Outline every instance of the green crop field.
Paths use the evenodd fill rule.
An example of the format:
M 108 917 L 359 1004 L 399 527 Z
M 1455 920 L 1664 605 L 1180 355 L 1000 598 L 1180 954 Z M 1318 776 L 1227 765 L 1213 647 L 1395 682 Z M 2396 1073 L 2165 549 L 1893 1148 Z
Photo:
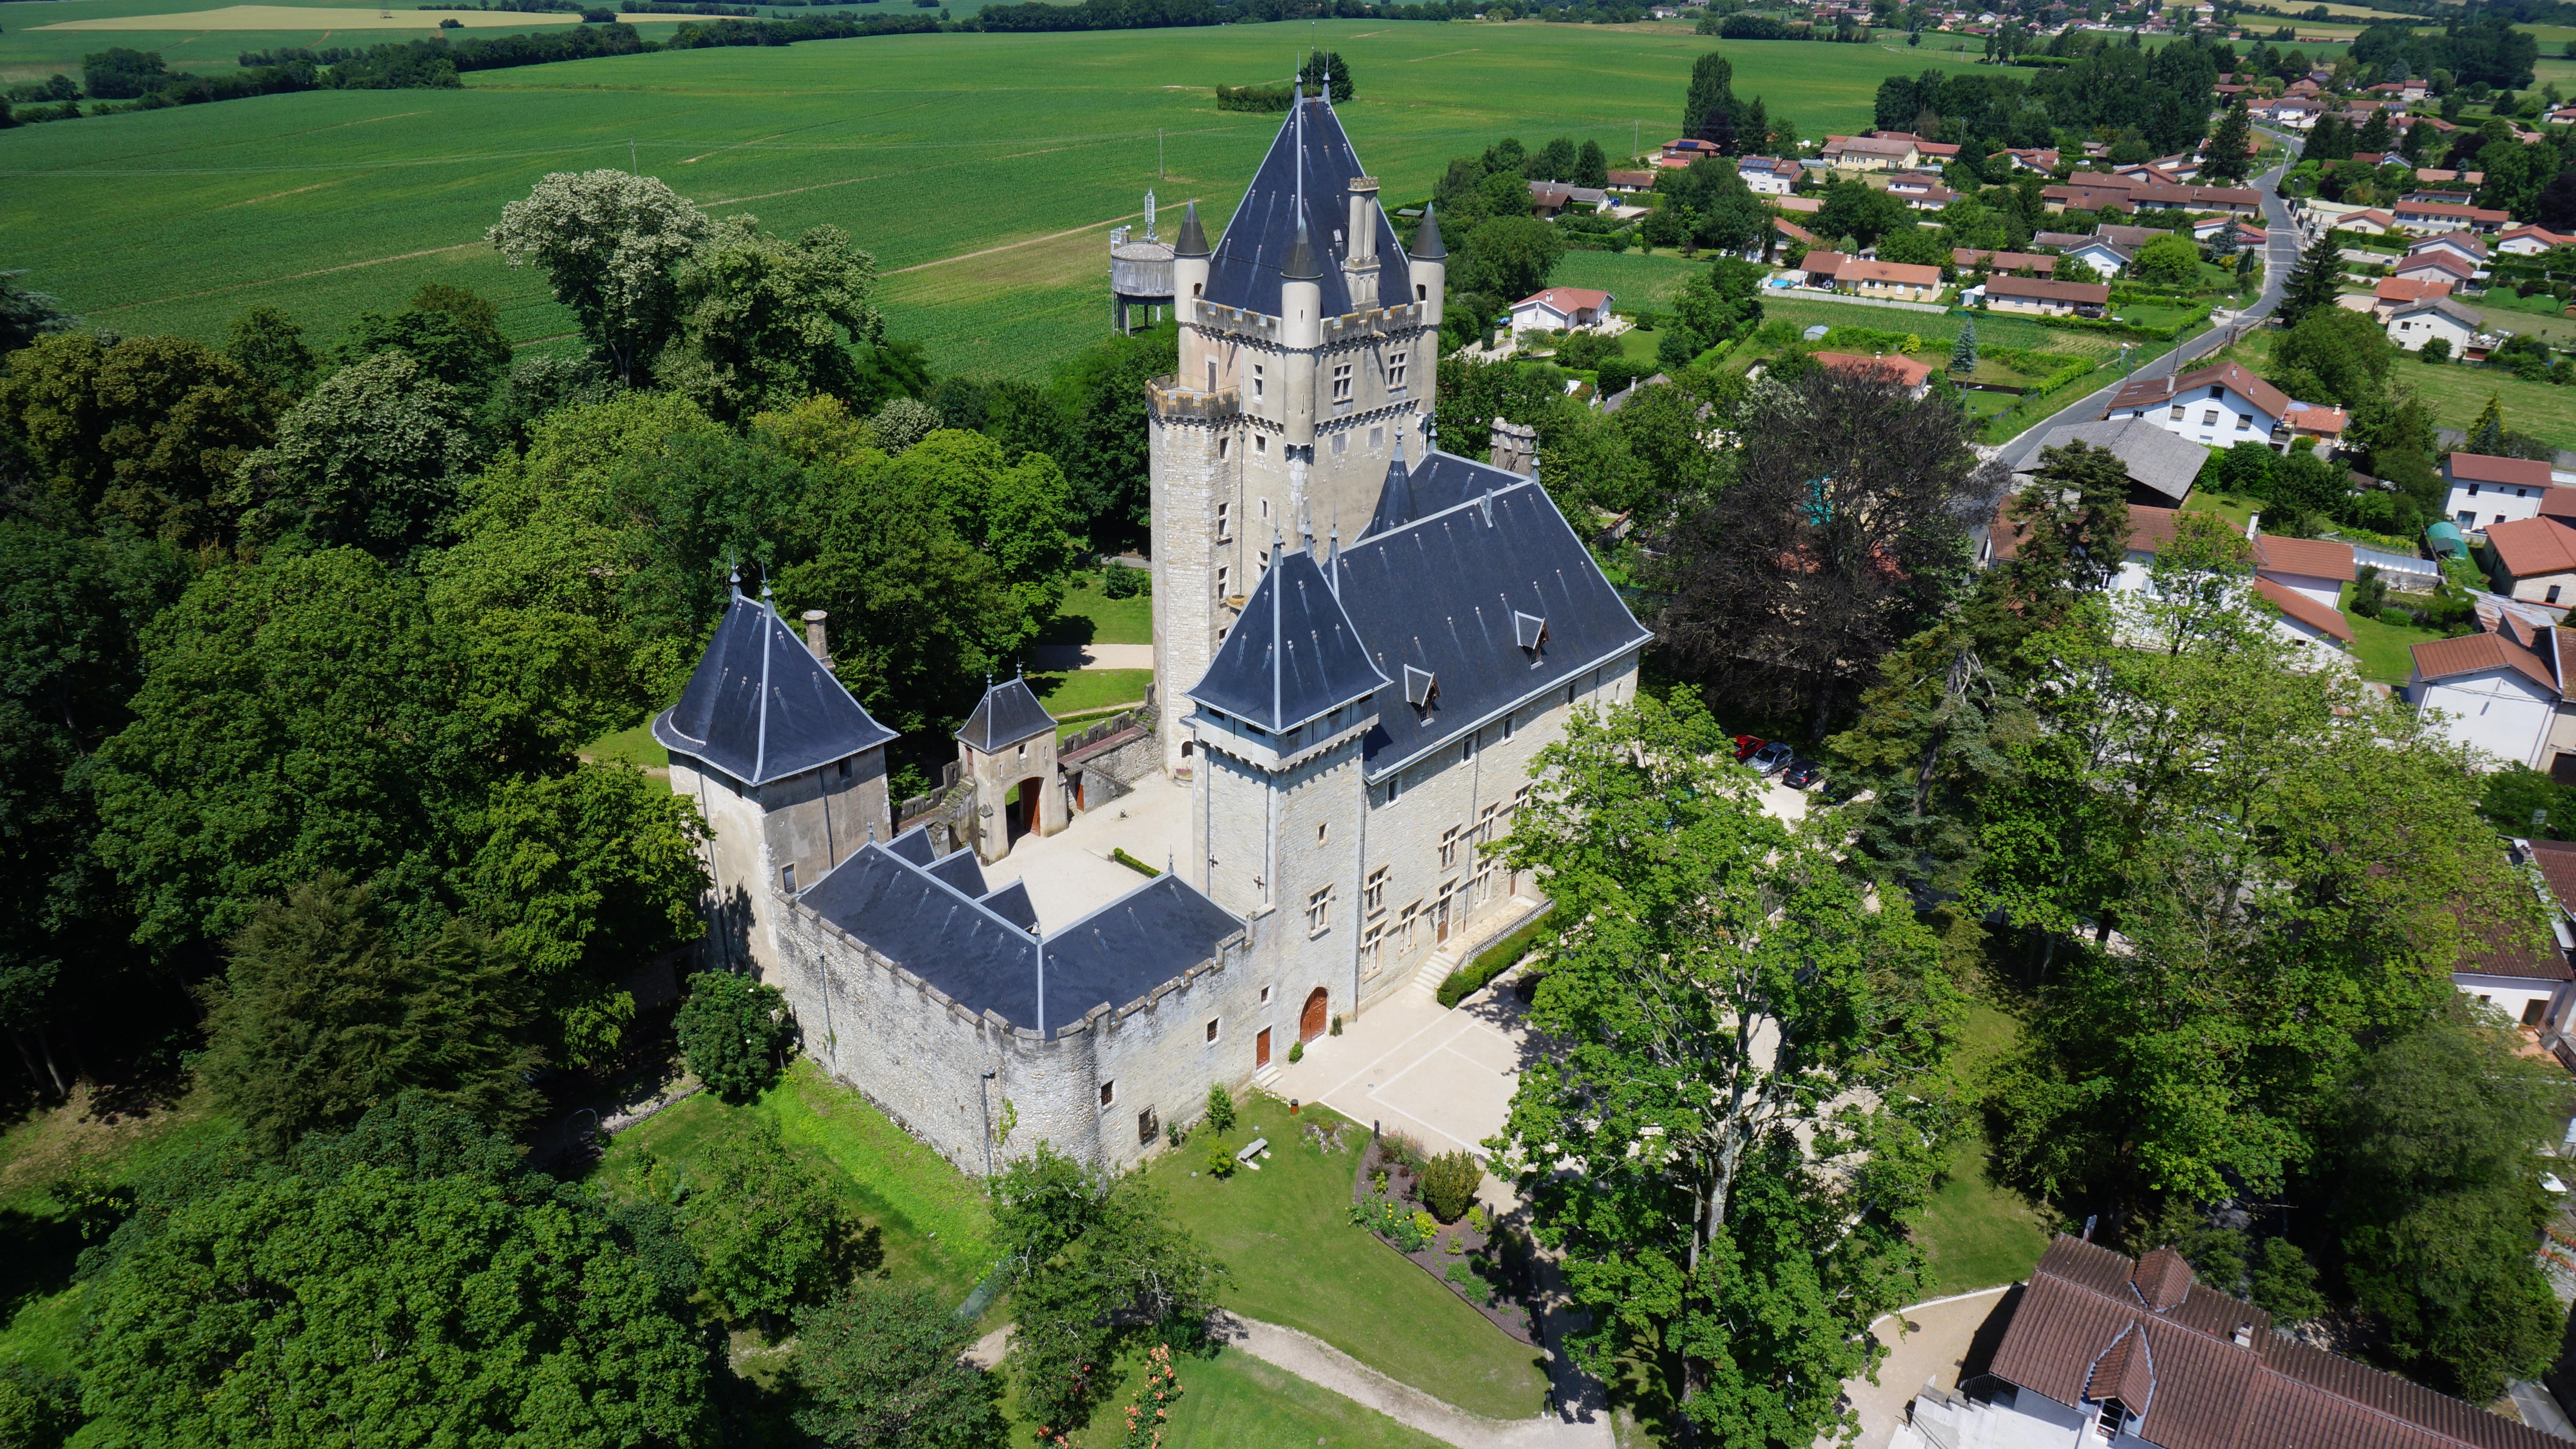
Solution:
M 1391 200 L 1425 196 L 1448 159 L 1506 135 L 1595 139 L 1616 156 L 1671 136 L 1693 58 L 1720 47 L 1736 61 L 1736 87 L 1813 134 L 1864 127 L 1879 79 L 1941 60 L 1871 46 L 1724 42 L 1674 32 L 1570 25 L 1337 21 L 1329 24 L 1044 35 L 947 34 L 653 54 L 469 74 L 461 90 L 315 92 L 32 126 L 0 133 L 0 260 L 103 327 L 219 339 L 231 318 L 254 304 L 280 305 L 328 341 L 359 311 L 394 306 L 428 280 L 470 286 L 493 298 L 522 345 L 570 335 L 573 321 L 532 273 L 509 270 L 480 238 L 504 206 L 549 171 L 636 164 L 720 215 L 750 211 L 775 230 L 837 224 L 880 260 L 890 335 L 921 339 L 941 370 L 1037 376 L 1106 326 L 1105 234 L 1157 187 L 1167 216 L 1194 195 L 1221 224 L 1275 130 L 1275 117 L 1215 111 L 1209 86 L 1283 78 L 1310 40 L 1347 57 L 1362 88 L 1343 120 Z M 26 10 L 60 16 L 151 0 L 55 0 L 0 6 L 0 42 L 19 43 Z

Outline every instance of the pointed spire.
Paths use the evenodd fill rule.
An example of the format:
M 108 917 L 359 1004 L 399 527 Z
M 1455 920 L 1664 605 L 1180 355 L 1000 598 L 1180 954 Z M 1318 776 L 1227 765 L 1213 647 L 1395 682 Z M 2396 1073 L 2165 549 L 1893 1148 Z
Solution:
M 1185 258 L 1203 257 L 1209 255 L 1209 247 L 1198 215 L 1195 198 L 1186 203 L 1184 218 L 1175 244 L 1175 256 Z
M 1427 202 L 1423 218 L 1418 227 L 1413 248 L 1410 253 L 1412 260 L 1445 261 L 1445 248 L 1436 218 L 1436 208 Z
M 1284 281 L 1320 281 L 1323 274 L 1316 256 L 1303 208 L 1301 195 L 1297 213 L 1297 223 L 1291 247 L 1281 274 Z

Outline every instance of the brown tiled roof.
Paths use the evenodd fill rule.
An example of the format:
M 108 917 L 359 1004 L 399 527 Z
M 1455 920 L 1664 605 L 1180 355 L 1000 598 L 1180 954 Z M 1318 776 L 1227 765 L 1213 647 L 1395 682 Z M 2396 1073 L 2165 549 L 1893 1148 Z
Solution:
M 2255 559 L 2259 571 L 2310 576 L 2348 582 L 2357 579 L 2355 556 L 2351 545 L 2334 541 L 2293 538 L 2273 535 L 2259 535 L 2255 541 Z
M 2417 253 L 2406 258 L 2397 264 L 2395 271 L 2400 276 L 2415 272 L 2439 271 L 2447 273 L 2458 279 L 2464 279 L 2474 276 L 2474 267 L 2472 263 L 2448 251 Z
M 2337 610 L 2292 589 L 2271 578 L 2259 574 L 2253 582 L 2256 592 L 2286 615 L 2348 644 L 2355 638 L 2349 621 Z
M 2537 839 L 2529 842 L 2532 863 L 2539 871 L 2563 911 L 2576 900 L 2576 843 Z M 2569 631 L 2558 631 L 2563 635 Z
M 1995 297 L 2024 297 L 2047 301 L 2058 301 L 2076 305 L 2107 305 L 2109 285 L 2068 282 L 2036 277 L 2028 278 L 1997 274 L 1986 283 L 1988 295 Z
M 2006 251 L 1983 251 L 1964 248 L 1953 248 L 1954 266 L 1972 268 L 1982 265 L 1996 272 L 2009 272 L 2027 268 L 2043 276 L 2053 273 L 2057 258 L 2052 256 Z
M 2547 663 L 2531 650 L 2503 635 L 2481 632 L 2453 638 L 2418 642 L 2410 646 L 2415 672 L 2428 681 L 2502 668 L 2513 669 L 2554 697 L 2560 691 Z
M 2455 284 L 2451 281 L 2425 278 L 2388 277 L 2380 280 L 2376 285 L 2374 295 L 2377 300 L 2385 302 L 2409 303 L 2429 297 L 2436 298 L 2449 296 Z
M 2451 479 L 2456 482 L 2491 483 L 2548 488 L 2552 483 L 2551 465 L 2544 461 L 2476 454 L 2463 451 L 2455 451 L 2448 456 L 2448 468 Z
M 2154 1270 L 2100 1247 L 2061 1234 L 2042 1257 L 1994 1355 L 1992 1372 L 2021 1389 L 2076 1407 L 2117 1382 L 2123 1404 L 2142 1416 L 2138 1437 L 2167 1449 L 2562 1449 L 2563 1441 L 2455 1399 L 2271 1333 L 2269 1315 L 2235 1298 L 2173 1276 L 2161 1263 Z
M 1866 356 L 1834 352 L 1815 353 L 1815 361 L 1830 369 L 1850 372 L 1856 375 L 1882 375 L 1909 388 L 1923 385 L 1932 370 L 1929 364 L 1899 355 Z
M 2135 406 L 2149 406 L 2179 398 L 2211 385 L 2222 385 L 2248 399 L 2274 419 L 2285 416 L 2290 400 L 2285 393 L 2232 360 L 2199 369 L 2181 376 L 2134 380 L 2121 388 L 2108 406 L 2113 409 Z
M 2506 572 L 2516 578 L 2563 572 L 2576 572 L 2576 531 L 2552 515 L 2489 525 L 2486 530 L 2488 541 Z

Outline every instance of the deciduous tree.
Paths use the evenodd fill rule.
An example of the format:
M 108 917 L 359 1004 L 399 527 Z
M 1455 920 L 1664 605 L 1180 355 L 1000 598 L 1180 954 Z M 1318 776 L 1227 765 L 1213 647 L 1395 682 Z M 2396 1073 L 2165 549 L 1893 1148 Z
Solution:
M 857 1449 L 984 1449 L 1008 1437 L 996 1403 L 1001 1380 L 962 1360 L 976 1335 L 972 1326 L 959 1320 L 947 1303 L 928 1290 L 862 1280 L 846 1287 L 830 1300 L 797 1312 L 796 1374 L 811 1402 L 797 1413 L 798 1426 L 829 1444 Z
M 676 335 L 653 364 L 658 382 L 695 398 L 712 416 L 729 421 L 788 406 L 818 392 L 848 397 L 859 391 L 851 346 L 877 343 L 884 329 L 873 304 L 875 261 L 836 227 L 815 227 L 792 240 L 759 231 L 755 217 L 737 215 L 726 218 L 678 266 L 674 280 Z
M 280 419 L 275 444 L 244 459 L 235 493 L 243 505 L 245 538 L 263 544 L 291 538 L 319 547 L 357 547 L 390 559 L 402 559 L 417 547 L 443 541 L 467 476 L 481 451 L 466 398 L 403 351 L 376 353 L 331 375 Z
M 721 1097 L 740 1104 L 754 1099 L 778 1081 L 782 1054 L 791 1041 L 795 1025 L 784 998 L 776 988 L 732 972 L 710 971 L 691 976 L 687 996 L 674 1021 L 675 1033 L 688 1068 Z
M 702 1265 L 701 1288 L 734 1319 L 766 1324 L 802 1305 L 818 1302 L 846 1282 L 858 1250 L 858 1225 L 831 1185 L 816 1171 L 787 1154 L 775 1120 L 754 1113 L 742 1128 L 719 1137 L 690 1167 L 687 1193 L 680 1207 L 684 1236 Z
M 680 264 L 713 229 L 711 220 L 659 180 L 604 169 L 585 173 L 549 173 L 525 199 L 510 203 L 486 237 L 513 266 L 535 265 L 545 272 L 557 301 L 575 310 L 586 336 L 630 382 L 659 349 L 676 323 L 674 276 Z
M 268 442 L 283 398 L 225 355 L 179 337 L 143 336 L 108 342 L 86 333 L 47 334 L 12 356 L 0 379 L 0 431 L 14 433 L 24 444 L 30 481 L 19 505 L 63 526 L 94 528 L 119 519 L 146 536 L 190 547 L 229 540 L 231 517 L 221 501 L 244 455 Z

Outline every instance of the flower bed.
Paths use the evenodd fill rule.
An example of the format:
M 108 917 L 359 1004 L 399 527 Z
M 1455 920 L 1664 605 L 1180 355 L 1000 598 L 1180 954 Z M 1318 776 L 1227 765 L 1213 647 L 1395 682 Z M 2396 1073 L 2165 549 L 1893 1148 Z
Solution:
M 1441 1224 L 1421 1202 L 1421 1149 L 1396 1133 L 1373 1141 L 1363 1154 L 1353 1182 L 1351 1220 L 1442 1283 L 1516 1342 L 1540 1347 L 1527 1238 L 1519 1227 L 1493 1221 L 1479 1204 L 1454 1223 Z

